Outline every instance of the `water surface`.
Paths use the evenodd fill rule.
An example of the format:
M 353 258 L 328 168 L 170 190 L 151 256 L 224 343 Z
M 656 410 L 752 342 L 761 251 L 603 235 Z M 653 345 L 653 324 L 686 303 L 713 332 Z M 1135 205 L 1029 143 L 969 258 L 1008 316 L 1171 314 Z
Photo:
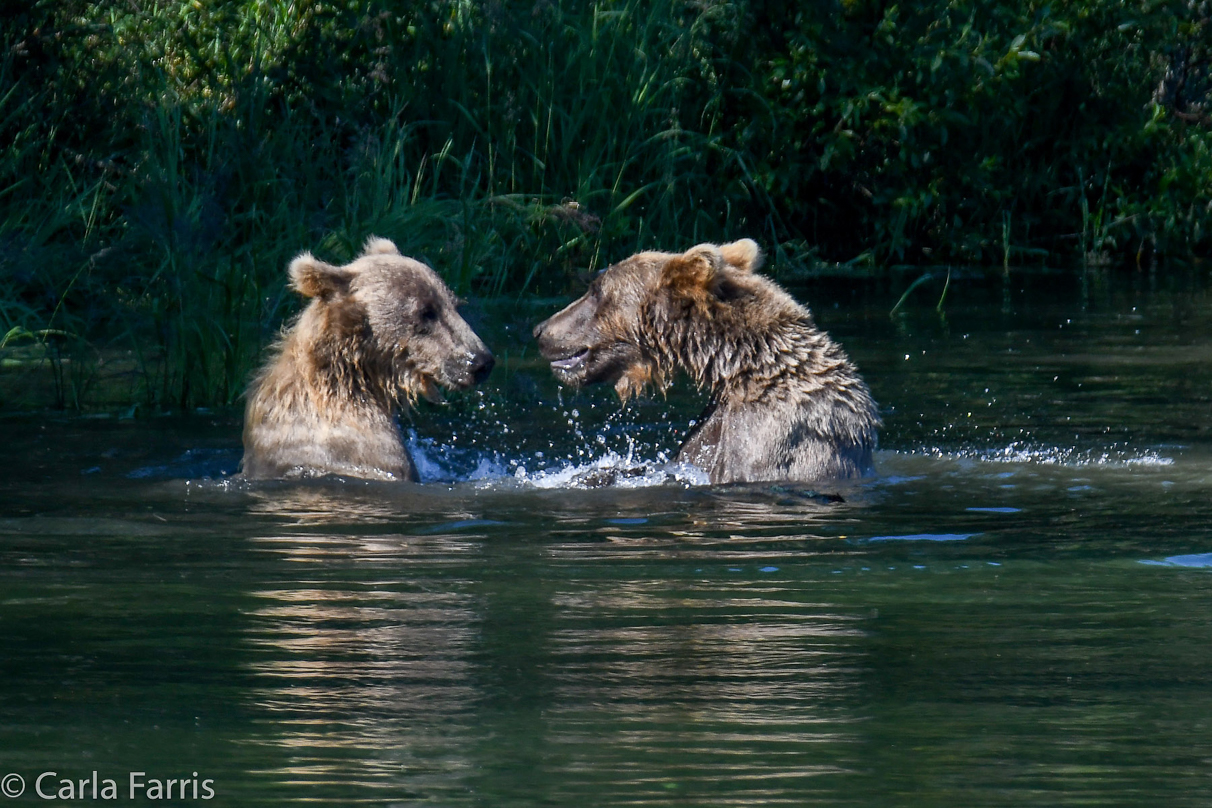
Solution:
M 517 340 L 487 390 L 418 414 L 412 439 L 428 482 L 424 486 L 329 480 L 251 485 L 228 478 L 239 458 L 239 417 L 198 413 L 129 421 L 36 415 L 0 420 L 7 452 L 0 478 L 0 773 L 22 774 L 30 803 L 36 776 L 114 778 L 125 802 L 128 773 L 214 780 L 214 804 L 449 805 L 1208 805 L 1212 776 L 1212 301 L 1202 286 L 1154 289 L 1141 277 L 1121 286 L 1011 300 L 956 286 L 945 321 L 927 303 L 894 321 L 879 291 L 798 290 L 860 365 L 885 413 L 878 477 L 857 484 L 706 487 L 666 463 L 701 399 L 685 391 L 620 408 L 606 392 L 560 392 Z M 592 467 L 646 466 L 623 486 L 585 491 L 568 484 Z

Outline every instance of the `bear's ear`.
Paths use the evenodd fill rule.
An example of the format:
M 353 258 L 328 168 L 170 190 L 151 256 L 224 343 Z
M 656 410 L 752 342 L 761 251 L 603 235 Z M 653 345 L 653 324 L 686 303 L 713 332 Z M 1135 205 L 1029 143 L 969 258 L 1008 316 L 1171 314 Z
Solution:
M 666 263 L 662 275 L 665 285 L 677 291 L 693 292 L 697 290 L 714 290 L 719 272 L 724 262 L 719 249 L 710 244 L 702 244 L 692 248 L 682 255 L 673 257 Z
M 399 250 L 393 242 L 385 238 L 374 236 L 369 237 L 364 246 L 362 256 L 379 254 L 392 255 L 400 255 Z
M 293 260 L 288 268 L 293 288 L 305 297 L 327 299 L 336 295 L 347 293 L 354 274 L 349 268 L 333 266 L 316 258 L 309 252 L 304 252 Z
M 748 238 L 720 246 L 719 250 L 724 261 L 733 268 L 743 272 L 753 272 L 760 268 L 765 260 L 760 248 L 754 240 Z

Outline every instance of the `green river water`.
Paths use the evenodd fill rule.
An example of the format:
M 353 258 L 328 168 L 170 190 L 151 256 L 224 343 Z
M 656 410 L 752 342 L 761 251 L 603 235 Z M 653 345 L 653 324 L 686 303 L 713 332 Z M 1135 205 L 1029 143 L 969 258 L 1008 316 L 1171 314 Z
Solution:
M 12 804 L 100 802 L 107 779 L 122 804 L 473 806 L 1058 806 L 1212 806 L 1212 297 L 1201 283 L 1155 289 L 1141 275 L 1111 288 L 1067 286 L 1003 303 L 995 287 L 953 285 L 945 321 L 925 294 L 890 320 L 891 297 L 821 285 L 796 290 L 862 369 L 885 415 L 877 477 L 847 486 L 704 486 L 661 467 L 702 400 L 683 390 L 621 408 L 606 391 L 560 392 L 520 339 L 530 312 L 496 336 L 516 341 L 485 390 L 418 413 L 412 442 L 428 481 L 422 486 L 329 480 L 251 485 L 229 478 L 239 459 L 239 413 L 120 420 L 16 414 L 0 419 L 0 776 L 18 774 L 25 788 Z M 608 489 L 569 488 L 574 470 L 643 464 L 649 471 Z M 151 781 L 177 780 L 171 799 L 152 799 Z

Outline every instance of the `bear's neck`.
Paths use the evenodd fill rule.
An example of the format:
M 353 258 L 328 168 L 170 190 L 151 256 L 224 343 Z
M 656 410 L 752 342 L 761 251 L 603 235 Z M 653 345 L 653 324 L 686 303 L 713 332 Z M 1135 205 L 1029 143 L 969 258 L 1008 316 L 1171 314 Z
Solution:
M 670 338 L 660 352 L 660 365 L 667 368 L 680 368 L 690 375 L 699 387 L 709 391 L 714 405 L 751 405 L 760 401 L 781 398 L 828 382 L 830 376 L 848 366 L 848 361 L 838 345 L 814 326 L 806 313 L 790 312 L 783 317 L 763 323 L 758 329 L 726 315 L 711 318 L 709 328 L 695 318 L 685 318 L 670 333 Z
M 390 415 L 406 405 L 407 396 L 400 396 L 395 370 L 389 360 L 372 356 L 367 352 L 364 340 L 344 338 L 327 327 L 295 328 L 296 344 L 291 347 L 301 370 L 325 399 L 324 407 L 337 410 L 350 408 L 379 410 Z M 319 312 L 305 311 L 303 317 L 319 316 Z

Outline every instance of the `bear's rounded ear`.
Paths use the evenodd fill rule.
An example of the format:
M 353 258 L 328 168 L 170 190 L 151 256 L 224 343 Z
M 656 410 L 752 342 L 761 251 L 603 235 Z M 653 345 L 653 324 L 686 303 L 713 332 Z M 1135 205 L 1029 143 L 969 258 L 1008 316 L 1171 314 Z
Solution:
M 364 246 L 362 256 L 382 254 L 387 255 L 400 255 L 399 250 L 393 242 L 385 238 L 375 236 L 371 236 L 367 240 Z
M 753 272 L 760 268 L 764 261 L 764 255 L 756 242 L 747 238 L 720 246 L 719 250 L 724 261 L 733 268 L 743 272 Z
M 334 266 L 315 258 L 310 252 L 304 252 L 291 261 L 289 272 L 293 288 L 305 297 L 327 299 L 338 294 L 347 293 L 354 273 L 347 268 Z
M 682 255 L 670 258 L 664 268 L 662 277 L 668 287 L 680 291 L 713 290 L 718 274 L 724 262 L 719 249 L 710 244 L 702 244 L 692 248 Z

